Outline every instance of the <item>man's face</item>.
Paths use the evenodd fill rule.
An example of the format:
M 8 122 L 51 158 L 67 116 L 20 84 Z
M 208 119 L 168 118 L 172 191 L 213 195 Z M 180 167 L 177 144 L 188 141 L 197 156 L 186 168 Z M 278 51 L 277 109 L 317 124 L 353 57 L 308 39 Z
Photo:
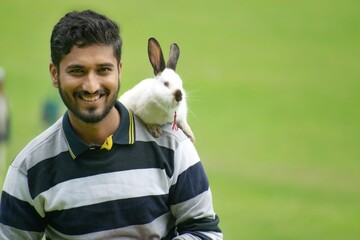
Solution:
M 71 52 L 63 57 L 58 69 L 52 64 L 50 64 L 50 71 L 54 86 L 58 88 L 62 99 L 69 111 L 69 115 L 73 116 L 87 123 L 96 123 L 105 118 L 112 108 L 117 98 L 120 87 L 120 82 L 121 62 L 119 66 L 113 52 L 112 46 L 96 45 L 89 46 L 80 48 L 75 46 L 71 49 Z

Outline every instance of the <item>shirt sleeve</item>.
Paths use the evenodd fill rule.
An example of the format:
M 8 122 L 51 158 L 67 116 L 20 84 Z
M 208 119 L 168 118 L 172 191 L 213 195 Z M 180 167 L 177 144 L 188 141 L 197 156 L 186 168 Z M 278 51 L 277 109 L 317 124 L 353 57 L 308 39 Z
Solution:
M 219 225 L 219 219 L 213 209 L 212 196 L 207 177 L 196 150 L 194 146 L 189 140 L 181 141 L 175 152 L 175 161 L 174 174 L 172 180 L 172 184 L 169 192 L 170 200 L 170 207 L 172 213 L 176 219 L 176 229 L 177 235 L 174 239 L 178 240 L 197 239 L 222 239 L 223 237 Z
M 1 197 L 0 208 L 0 239 L 8 240 L 15 239 L 41 239 L 44 233 L 45 227 L 45 220 L 36 210 L 33 204 L 33 202 L 28 189 L 27 179 L 26 175 L 17 168 L 10 165 L 4 185 Z

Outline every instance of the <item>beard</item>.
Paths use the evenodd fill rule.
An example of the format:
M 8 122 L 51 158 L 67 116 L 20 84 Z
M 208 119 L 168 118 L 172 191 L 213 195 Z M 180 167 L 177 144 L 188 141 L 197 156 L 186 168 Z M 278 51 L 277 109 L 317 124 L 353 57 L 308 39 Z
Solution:
M 102 110 L 97 108 L 98 107 L 93 107 L 81 108 L 76 104 L 75 100 L 80 93 L 84 94 L 84 91 L 80 90 L 73 93 L 72 98 L 63 90 L 61 85 L 61 81 L 59 81 L 59 85 L 58 90 L 62 100 L 69 111 L 71 111 L 77 118 L 86 123 L 92 124 L 97 123 L 104 119 L 109 113 L 114 106 L 117 99 L 120 88 L 120 79 L 118 79 L 118 86 L 115 92 L 111 93 L 112 92 L 106 89 L 100 90 L 102 97 L 107 97 L 106 103 Z

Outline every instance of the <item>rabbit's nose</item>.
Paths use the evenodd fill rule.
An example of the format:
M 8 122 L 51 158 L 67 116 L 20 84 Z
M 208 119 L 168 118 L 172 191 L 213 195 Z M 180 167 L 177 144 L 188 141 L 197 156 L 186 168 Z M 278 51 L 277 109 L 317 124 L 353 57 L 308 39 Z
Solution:
M 181 90 L 177 89 L 179 90 L 176 90 L 174 94 L 175 98 L 176 101 L 179 102 L 182 100 L 182 94 Z

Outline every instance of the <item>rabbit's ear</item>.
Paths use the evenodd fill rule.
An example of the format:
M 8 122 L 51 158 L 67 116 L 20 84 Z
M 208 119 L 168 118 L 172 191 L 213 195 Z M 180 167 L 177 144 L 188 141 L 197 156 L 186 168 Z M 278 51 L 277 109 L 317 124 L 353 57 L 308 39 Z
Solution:
M 177 44 L 176 43 L 172 43 L 174 44 L 171 44 L 170 49 L 169 59 L 167 63 L 167 68 L 169 68 L 175 71 L 178 59 L 180 54 L 180 50 Z
M 154 74 L 156 75 L 161 72 L 165 69 L 165 63 L 162 51 L 160 45 L 156 39 L 154 38 L 149 38 L 148 43 L 148 51 L 149 59 L 151 63 L 154 70 Z

